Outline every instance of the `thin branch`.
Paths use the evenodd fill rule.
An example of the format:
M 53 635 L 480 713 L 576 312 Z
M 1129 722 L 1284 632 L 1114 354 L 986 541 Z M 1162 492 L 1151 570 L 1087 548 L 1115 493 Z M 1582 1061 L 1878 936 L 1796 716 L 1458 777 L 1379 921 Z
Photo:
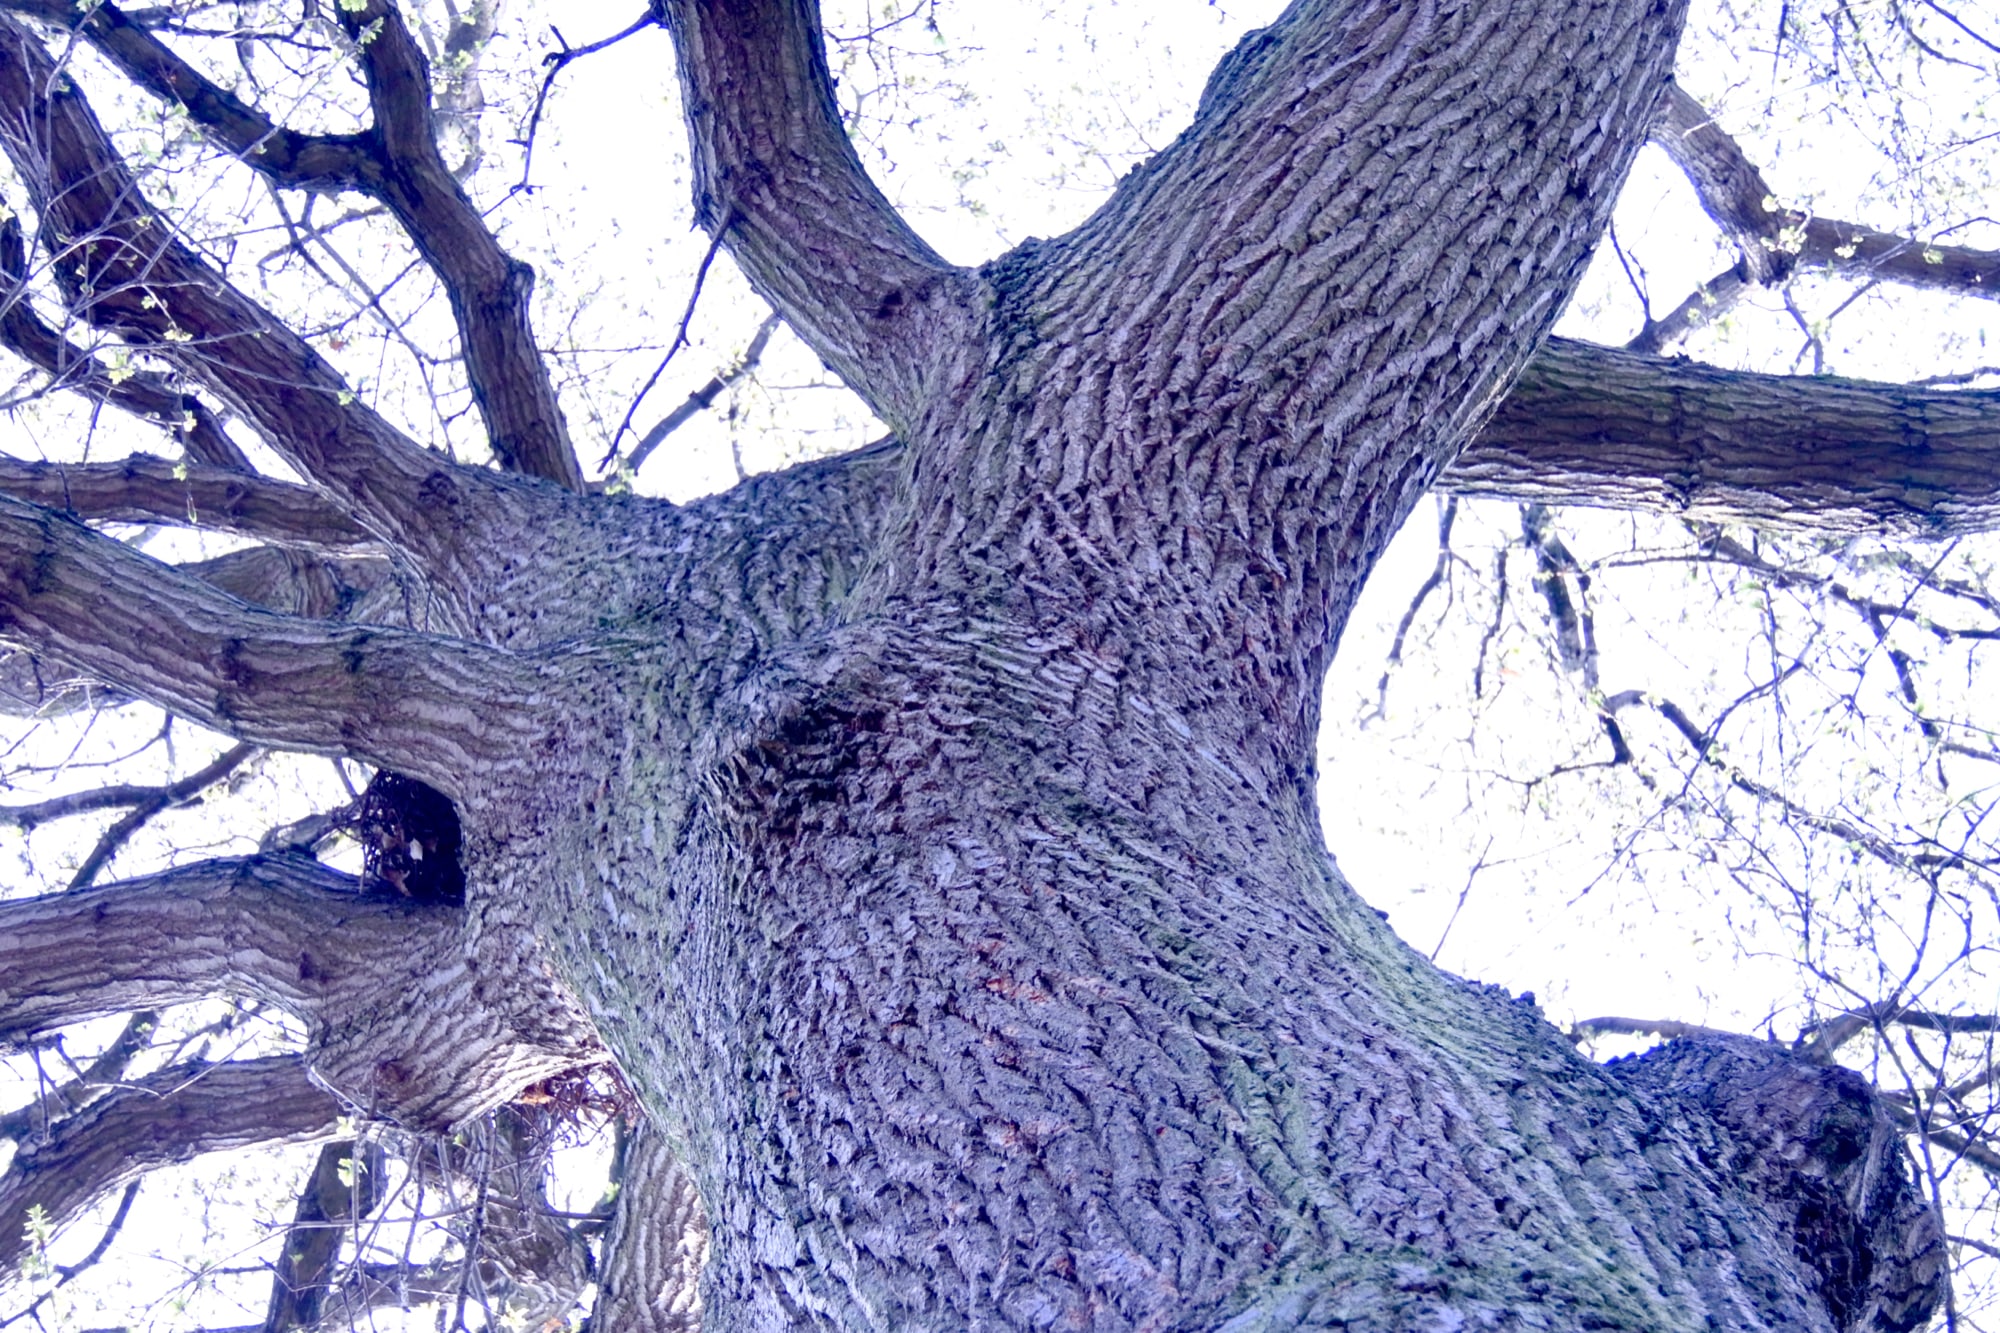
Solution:
M 171 783 L 151 786 L 113 785 L 51 799 L 28 806 L 0 807 L 0 823 L 30 831 L 42 823 L 89 812 L 125 806 L 165 805 L 188 799 L 232 772 L 256 752 L 254 747 L 237 745 L 195 773 Z
M 694 391 L 677 407 L 647 431 L 626 457 L 622 466 L 626 472 L 636 472 L 654 450 L 673 433 L 710 406 L 718 395 L 756 369 L 773 334 L 781 321 L 778 315 L 772 314 L 761 323 L 741 357 L 731 366 Z
M 600 470 L 610 465 L 640 405 L 681 348 L 688 344 L 688 334 L 709 270 L 735 218 L 725 218 L 716 228 L 696 274 L 689 298 L 675 336 L 665 353 L 632 402 L 599 465 Z
M 524 150 L 521 178 L 514 189 L 518 191 L 531 191 L 532 160 L 539 127 L 554 83 L 563 70 L 576 61 L 614 46 L 640 31 L 660 24 L 660 17 L 649 10 L 617 33 L 581 47 L 570 48 L 558 28 L 550 27 L 561 49 L 544 56 L 545 72 L 523 137 L 516 142 Z

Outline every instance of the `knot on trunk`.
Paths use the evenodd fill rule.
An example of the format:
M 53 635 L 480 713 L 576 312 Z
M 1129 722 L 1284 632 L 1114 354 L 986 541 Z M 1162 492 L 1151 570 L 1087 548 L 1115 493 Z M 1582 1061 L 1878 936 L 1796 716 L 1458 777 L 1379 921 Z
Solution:
M 1780 1045 L 1743 1038 L 1701 1037 L 1679 1040 L 1611 1067 L 1614 1074 L 1668 1115 L 1675 1107 L 1699 1109 L 1722 1133 L 1708 1158 L 1716 1169 L 1747 1188 L 1794 1251 L 1837 1329 L 1909 1333 L 1923 1325 L 1944 1297 L 1947 1281 L 1943 1226 L 1929 1198 L 1914 1179 L 1901 1133 L 1867 1081 L 1849 1069 L 1812 1064 Z

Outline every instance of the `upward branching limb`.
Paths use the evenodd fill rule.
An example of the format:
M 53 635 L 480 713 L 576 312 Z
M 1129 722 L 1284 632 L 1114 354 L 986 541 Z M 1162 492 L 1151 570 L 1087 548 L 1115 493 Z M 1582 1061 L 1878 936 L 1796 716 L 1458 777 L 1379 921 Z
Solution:
M 206 726 L 261 744 L 355 757 L 422 778 L 447 792 L 461 791 L 473 775 L 518 761 L 533 732 L 533 674 L 513 655 L 454 639 L 277 615 L 250 607 L 198 578 L 160 563 L 46 508 L 0 497 L 0 635 Z
M 142 88 L 169 105 L 177 105 L 217 143 L 279 187 L 329 192 L 349 190 L 380 200 L 400 222 L 447 292 L 461 337 L 469 383 L 495 455 L 504 466 L 580 491 L 582 481 L 546 364 L 534 346 L 530 317 L 533 275 L 526 265 L 506 254 L 439 151 L 431 71 L 397 7 L 385 0 L 338 8 L 337 17 L 355 43 L 369 90 L 373 125 L 358 134 L 304 134 L 288 130 L 203 75 L 114 4 L 98 3 L 81 9 L 55 0 L 7 0 L 6 8 L 76 31 Z
M 54 276 L 69 303 L 89 322 L 160 357 L 234 406 L 265 440 L 309 480 L 330 490 L 371 532 L 404 549 L 426 555 L 434 569 L 447 568 L 472 516 L 463 502 L 479 476 L 421 448 L 357 399 L 334 369 L 281 321 L 236 290 L 176 235 L 168 219 L 151 207 L 78 89 L 59 70 L 39 40 L 13 17 L 0 15 L 0 145 L 29 191 L 40 218 L 40 242 L 52 255 Z
M 375 166 L 369 192 L 388 206 L 446 289 L 459 333 L 471 392 L 486 424 L 490 446 L 502 465 L 580 492 L 584 483 L 546 363 L 535 344 L 530 315 L 535 276 L 527 264 L 506 254 L 439 151 L 429 67 L 396 5 L 387 0 L 339 6 L 339 21 L 357 41 L 374 119 L 367 136 Z
M 867 175 L 841 123 L 825 58 L 823 32 L 816 0 L 654 0 L 654 11 L 673 32 L 692 152 L 697 220 L 726 245 L 748 278 L 794 329 L 886 422 L 907 430 L 936 377 L 974 347 L 968 280 L 920 239 Z

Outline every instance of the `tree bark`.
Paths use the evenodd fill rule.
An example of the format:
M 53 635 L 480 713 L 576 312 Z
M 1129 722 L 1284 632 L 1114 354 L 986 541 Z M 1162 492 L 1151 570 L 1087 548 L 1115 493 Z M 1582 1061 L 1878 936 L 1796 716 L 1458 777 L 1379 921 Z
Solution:
M 1554 339 L 1532 361 L 1489 423 L 1443 475 L 1440 485 L 1456 494 L 1494 496 L 1530 502 L 1655 510 L 1700 519 L 1829 532 L 1939 539 L 2000 526 L 2000 391 L 1942 392 L 1838 379 L 1755 375 Z
M 340 1101 L 308 1079 L 303 1061 L 294 1056 L 259 1060 L 170 1067 L 63 1120 L 48 1138 L 23 1144 L 0 1180 L 0 1285 L 16 1278 L 30 1240 L 29 1213 L 36 1208 L 56 1231 L 103 1195 L 160 1167 L 188 1162 L 204 1154 L 282 1143 L 301 1143 L 334 1137 L 342 1111 Z

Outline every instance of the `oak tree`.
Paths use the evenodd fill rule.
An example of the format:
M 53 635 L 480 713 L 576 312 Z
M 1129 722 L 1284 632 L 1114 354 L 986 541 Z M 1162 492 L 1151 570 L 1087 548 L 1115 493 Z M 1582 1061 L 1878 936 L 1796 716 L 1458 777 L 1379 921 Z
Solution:
M 1639 508 L 1824 531 L 1932 535 L 1994 526 L 1993 394 L 1730 372 L 1656 355 L 1716 306 L 1814 267 L 1982 292 L 2000 272 L 1993 254 L 1788 212 L 1735 141 L 1671 79 L 1685 7 L 1675 0 L 1299 0 L 1216 67 L 1189 127 L 1076 228 L 967 267 L 941 258 L 870 180 L 842 116 L 813 0 L 657 0 L 639 22 L 672 35 L 699 223 L 782 321 L 890 430 L 888 439 L 676 505 L 587 480 L 535 322 L 535 275 L 504 248 L 467 184 L 485 5 L 431 23 L 384 0 L 349 0 L 285 26 L 232 26 L 210 9 L 0 0 L 0 136 L 21 211 L 0 228 L 1 343 L 56 385 L 164 427 L 181 457 L 77 464 L 0 460 L 0 627 L 17 708 L 140 699 L 236 742 L 195 774 L 11 809 L 21 826 L 90 808 L 126 810 L 62 891 L 0 903 L 0 1038 L 27 1047 L 80 1020 L 136 1013 L 119 1040 L 21 1116 L 0 1191 L 0 1266 L 30 1260 L 41 1232 L 160 1165 L 254 1142 L 328 1143 L 302 1195 L 264 1328 L 326 1327 L 382 1304 L 493 1298 L 519 1318 L 558 1319 L 596 1281 L 595 1328 L 1919 1328 L 1945 1296 L 1945 1234 L 1903 1148 L 1911 1112 L 1814 1047 L 1695 1032 L 1638 1059 L 1594 1065 L 1526 999 L 1438 971 L 1353 892 L 1322 845 L 1315 790 L 1322 679 L 1382 549 L 1428 491 Z M 153 99 L 271 196 L 345 200 L 333 223 L 283 215 L 298 254 L 336 226 L 394 226 L 448 299 L 464 391 L 491 465 L 427 446 L 343 378 L 308 331 L 258 300 L 103 127 L 91 89 Z M 1621 350 L 1550 338 L 1643 144 L 1669 152 L 1739 253 L 1732 268 Z M 263 851 L 99 882 L 130 829 L 272 751 L 335 757 L 377 770 L 350 810 L 283 829 Z M 385 1168 L 355 1120 L 427 1137 L 405 1179 L 475 1185 L 480 1223 L 462 1264 L 337 1267 L 341 1234 L 378 1210 Z M 633 1116 L 597 1259 L 541 1195 L 538 1108 L 605 1106 Z M 122 1072 L 160 1008 L 222 994 L 292 1016 L 303 1051 Z M 282 97 L 218 70 L 216 47 L 259 48 L 357 74 L 356 126 L 288 124 Z M 231 554 L 173 565 L 97 529 L 137 521 L 244 537 Z M 338 825 L 368 851 L 358 875 L 310 854 Z M 1933 1028 L 1961 1020 L 1899 1007 L 1856 1022 Z

